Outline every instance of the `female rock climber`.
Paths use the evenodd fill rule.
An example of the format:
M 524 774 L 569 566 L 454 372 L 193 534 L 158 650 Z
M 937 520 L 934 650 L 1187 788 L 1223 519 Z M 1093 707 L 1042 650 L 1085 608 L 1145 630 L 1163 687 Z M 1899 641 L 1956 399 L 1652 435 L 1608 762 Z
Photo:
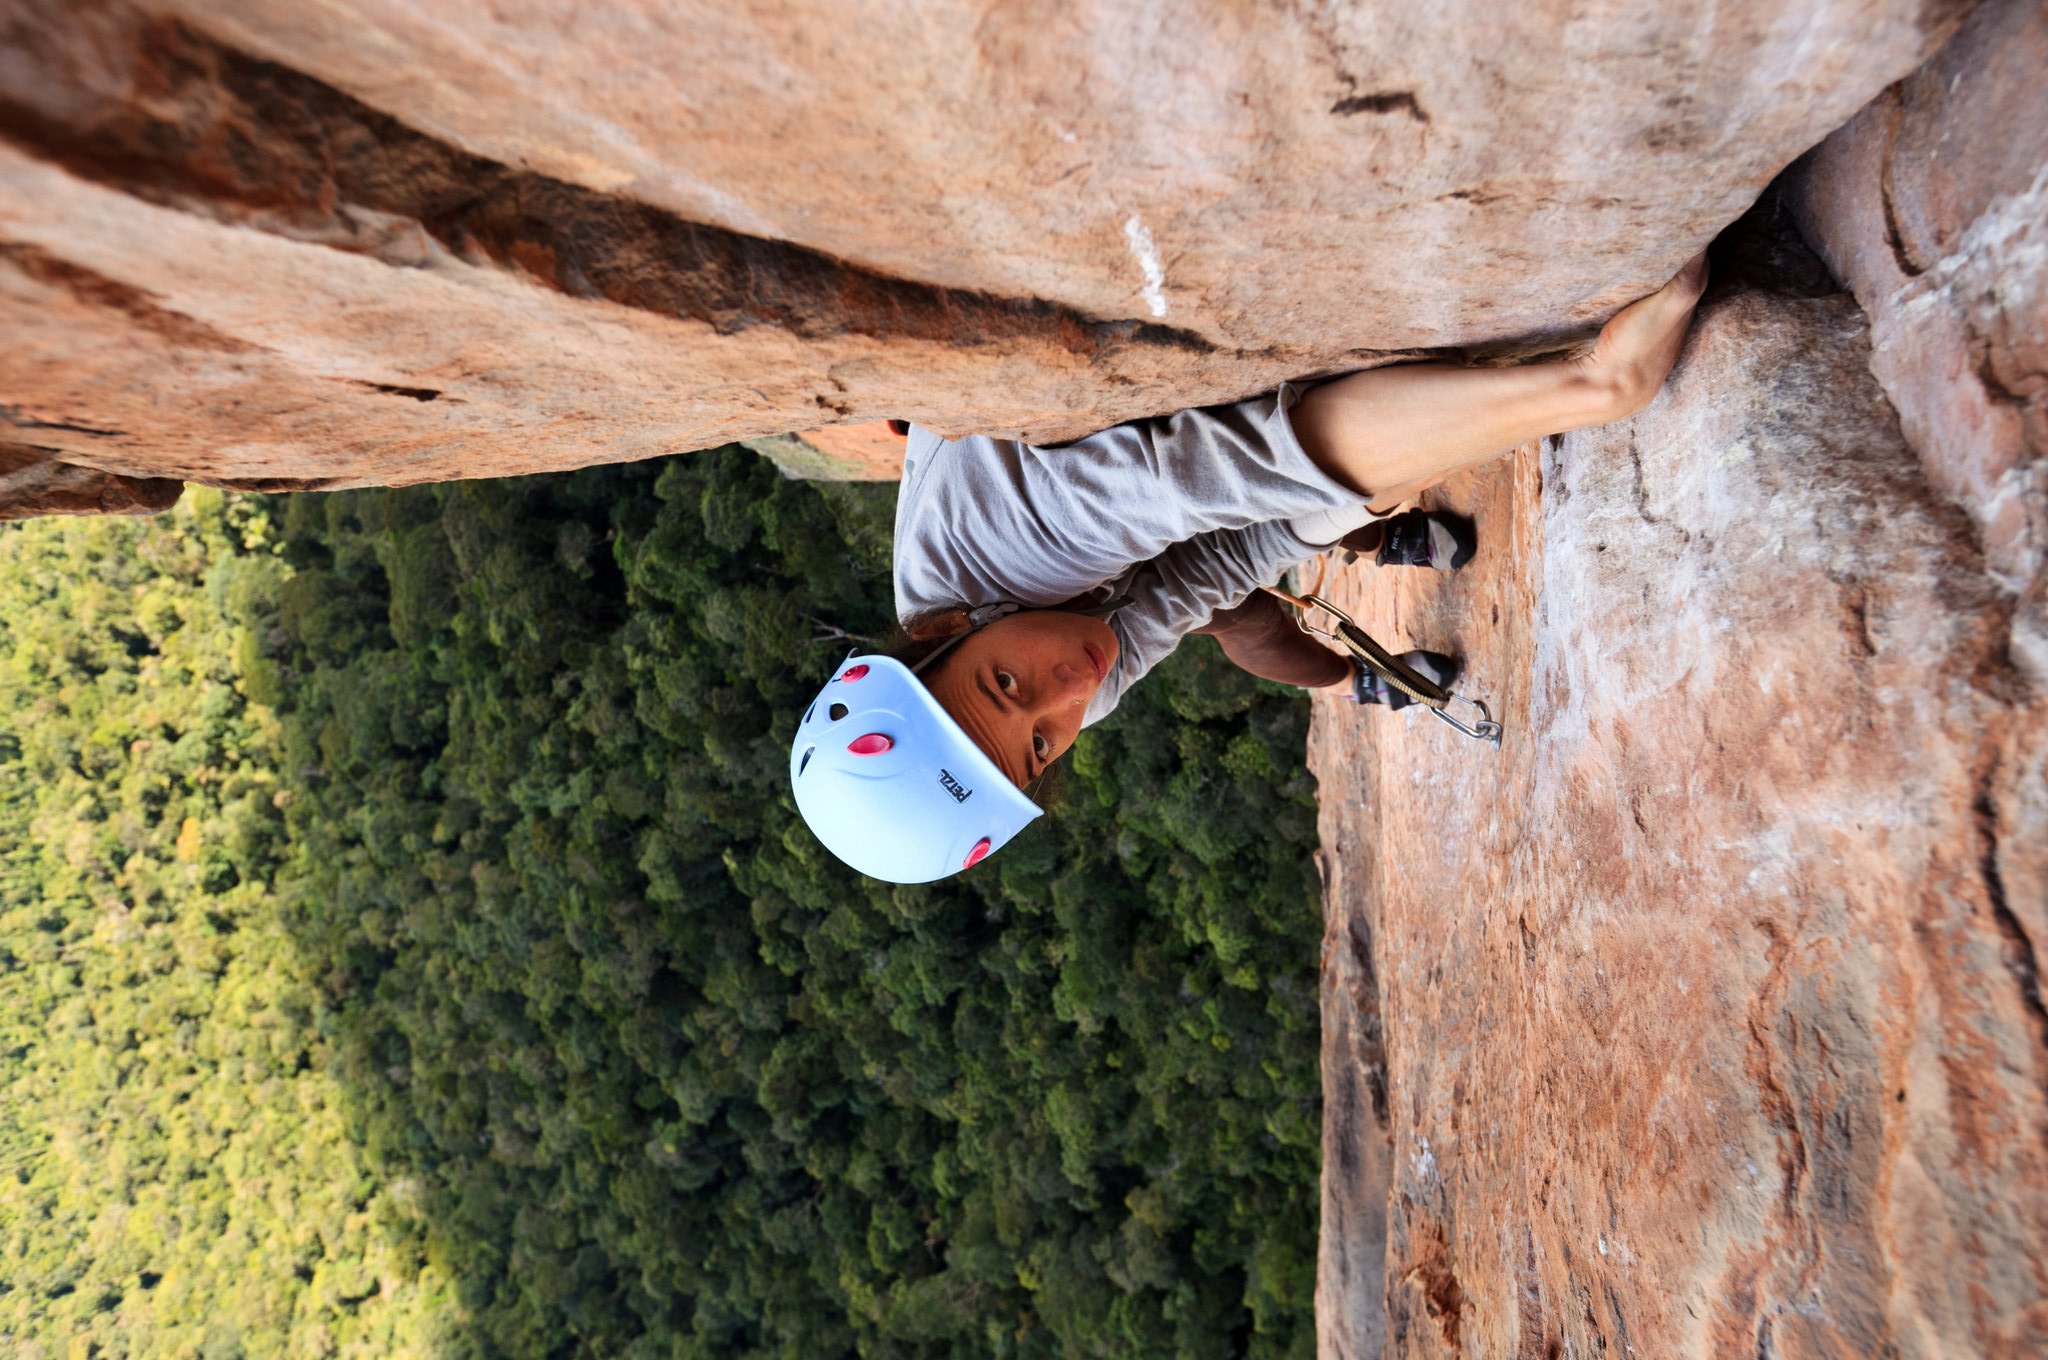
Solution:
M 807 712 L 792 743 L 791 774 L 798 810 L 824 845 L 854 869 L 888 882 L 927 882 L 975 865 L 1041 813 L 1025 790 L 1188 632 L 1213 633 L 1232 660 L 1261 677 L 1311 687 L 1350 686 L 1356 699 L 1398 706 L 1403 698 L 1297 629 L 1258 587 L 1341 540 L 1387 563 L 1454 568 L 1472 554 L 1470 525 L 1445 513 L 1392 513 L 1422 490 L 1538 437 L 1625 418 L 1649 404 L 1675 361 L 1706 277 L 1703 254 L 1662 289 L 1620 310 L 1583 357 L 1485 370 L 1430 363 L 1379 368 L 1230 405 L 1126 424 L 1053 449 L 979 435 L 951 441 L 910 428 L 895 527 L 895 601 L 911 642 L 894 655 L 855 655 L 841 665 Z M 1455 663 L 1434 652 L 1403 657 L 1431 680 L 1446 682 Z

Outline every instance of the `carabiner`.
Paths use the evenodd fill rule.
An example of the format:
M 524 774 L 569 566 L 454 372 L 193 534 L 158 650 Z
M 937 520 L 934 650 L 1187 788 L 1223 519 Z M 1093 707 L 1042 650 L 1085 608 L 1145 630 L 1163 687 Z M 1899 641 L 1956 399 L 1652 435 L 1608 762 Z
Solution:
M 1502 740 L 1502 728 L 1483 701 L 1457 694 L 1411 673 L 1404 677 L 1398 673 L 1406 669 L 1356 624 L 1347 613 L 1315 592 L 1297 596 L 1280 588 L 1268 586 L 1261 589 L 1297 609 L 1296 624 L 1306 633 L 1332 641 L 1345 648 L 1354 658 L 1400 688 L 1460 733 L 1484 741 L 1498 751 Z M 1311 608 L 1323 610 L 1339 621 L 1339 630 L 1333 632 L 1313 626 L 1307 614 Z M 1451 703 L 1465 703 L 1477 711 L 1477 721 L 1466 722 L 1446 711 Z
M 1502 725 L 1492 718 L 1489 709 L 1483 701 L 1454 693 L 1444 707 L 1430 706 L 1430 712 L 1462 734 L 1485 741 L 1496 750 L 1500 749 L 1502 740 Z M 1465 703 L 1478 711 L 1478 721 L 1469 724 L 1448 712 L 1448 703 Z

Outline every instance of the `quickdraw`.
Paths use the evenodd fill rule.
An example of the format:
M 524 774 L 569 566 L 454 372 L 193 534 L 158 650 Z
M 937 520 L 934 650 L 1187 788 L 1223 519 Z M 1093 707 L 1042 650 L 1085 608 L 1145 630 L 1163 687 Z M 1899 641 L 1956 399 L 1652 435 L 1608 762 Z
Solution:
M 1266 591 L 1297 609 L 1297 624 L 1305 632 L 1334 641 L 1404 694 L 1429 708 L 1435 716 L 1463 734 L 1490 743 L 1496 750 L 1501 747 L 1502 727 L 1483 701 L 1443 688 L 1408 667 L 1378 644 L 1343 611 L 1315 592 L 1297 596 L 1276 587 L 1265 587 Z M 1338 620 L 1334 631 L 1318 628 L 1309 620 L 1311 608 L 1323 610 Z M 1449 711 L 1452 704 L 1465 705 L 1477 712 L 1477 720 L 1468 722 Z

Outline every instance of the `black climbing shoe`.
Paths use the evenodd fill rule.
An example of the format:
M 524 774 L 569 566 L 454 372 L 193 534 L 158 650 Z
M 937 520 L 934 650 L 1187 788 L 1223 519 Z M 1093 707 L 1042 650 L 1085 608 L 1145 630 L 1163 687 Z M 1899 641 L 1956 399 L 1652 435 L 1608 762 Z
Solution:
M 1400 565 L 1456 570 L 1472 558 L 1476 550 L 1476 537 L 1472 520 L 1467 517 L 1444 511 L 1409 510 L 1377 523 L 1383 534 L 1375 560 L 1377 566 Z
M 1397 710 L 1418 702 L 1388 682 L 1374 670 L 1353 658 L 1354 671 L 1351 698 L 1355 703 L 1383 705 L 1391 710 Z M 1459 663 L 1455 658 L 1434 652 L 1415 650 L 1398 656 L 1397 660 L 1440 687 L 1447 689 L 1459 672 Z

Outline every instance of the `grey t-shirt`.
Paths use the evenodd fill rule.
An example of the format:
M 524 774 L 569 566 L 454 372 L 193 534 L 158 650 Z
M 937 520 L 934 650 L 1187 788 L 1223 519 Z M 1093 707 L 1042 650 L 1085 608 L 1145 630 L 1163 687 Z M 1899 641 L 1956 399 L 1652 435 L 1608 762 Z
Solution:
M 1120 657 L 1087 709 L 1084 726 L 1108 716 L 1127 687 L 1172 651 L 1182 637 L 1368 518 L 1360 496 L 1319 471 L 1303 452 L 1286 415 L 1299 393 L 1290 386 L 1261 398 L 1127 424 L 1057 447 L 975 436 L 949 441 L 914 425 L 909 434 L 895 526 L 895 593 L 899 616 L 962 606 L 992 614 L 1002 605 L 1069 608 L 1103 613 L 1121 643 Z

